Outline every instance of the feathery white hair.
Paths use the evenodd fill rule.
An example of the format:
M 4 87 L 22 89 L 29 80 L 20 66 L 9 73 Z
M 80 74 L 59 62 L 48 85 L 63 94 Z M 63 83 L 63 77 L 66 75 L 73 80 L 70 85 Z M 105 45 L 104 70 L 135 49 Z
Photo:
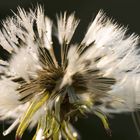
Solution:
M 0 32 L 0 46 L 12 56 L 9 60 L 0 60 L 0 72 L 1 76 L 0 83 L 0 119 L 5 120 L 10 118 L 16 121 L 4 132 L 4 136 L 9 133 L 19 124 L 16 135 L 17 139 L 22 138 L 23 133 L 27 127 L 33 127 L 38 123 L 38 127 L 34 139 L 39 140 L 44 138 L 61 139 L 62 137 L 75 140 L 78 136 L 70 123 L 70 119 L 75 119 L 80 115 L 84 115 L 91 112 L 101 118 L 106 129 L 110 129 L 105 116 L 109 113 L 131 112 L 138 108 L 140 103 L 140 58 L 138 45 L 139 41 L 139 37 L 134 34 L 130 35 L 126 35 L 127 29 L 120 26 L 110 19 L 106 17 L 102 11 L 99 12 L 94 20 L 90 25 L 81 43 L 75 44 L 71 44 L 71 40 L 80 20 L 75 18 L 74 14 L 68 15 L 65 13 L 57 17 L 57 32 L 53 33 L 51 29 L 55 26 L 52 20 L 45 16 L 42 8 L 38 7 L 35 11 L 26 12 L 19 7 L 18 12 L 14 17 L 10 18 L 3 22 L 3 27 Z M 52 42 L 55 34 L 60 45 L 61 57 L 61 65 L 55 57 L 54 47 L 58 47 Z

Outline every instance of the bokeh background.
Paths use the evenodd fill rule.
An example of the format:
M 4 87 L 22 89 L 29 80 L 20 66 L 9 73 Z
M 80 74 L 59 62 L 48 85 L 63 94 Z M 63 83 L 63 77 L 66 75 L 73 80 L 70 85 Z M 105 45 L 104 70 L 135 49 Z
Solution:
M 34 8 L 37 4 L 39 4 L 43 5 L 46 13 L 50 18 L 54 19 L 56 14 L 65 11 L 71 12 L 75 11 L 77 17 L 81 19 L 81 22 L 76 33 L 74 40 L 75 42 L 79 42 L 82 38 L 90 22 L 92 21 L 99 10 L 102 9 L 106 12 L 108 16 L 113 18 L 114 19 L 119 23 L 128 27 L 129 29 L 129 33 L 135 32 L 136 33 L 140 35 L 140 6 L 139 2 L 140 0 L 108 0 L 0 0 L 0 17 L 1 21 L 5 19 L 7 16 L 11 16 L 13 15 L 12 11 L 16 12 L 18 6 L 24 7 L 26 9 L 30 8 Z M 91 116 L 89 115 L 86 119 L 80 118 L 79 121 L 74 124 L 75 126 L 79 132 L 82 140 L 139 140 L 140 138 L 138 135 L 133 122 L 131 114 L 127 113 L 128 114 L 120 114 L 112 116 L 109 120 L 110 127 L 112 131 L 112 136 L 109 136 L 104 129 L 102 124 L 100 120 L 95 116 Z M 14 139 L 15 131 L 12 132 L 12 133 L 5 137 L 2 136 L 2 132 L 8 127 L 4 121 L 0 123 L 0 140 L 12 140 Z M 25 135 L 23 136 L 23 140 L 30 140 L 34 132 L 34 129 L 30 132 L 27 131 Z

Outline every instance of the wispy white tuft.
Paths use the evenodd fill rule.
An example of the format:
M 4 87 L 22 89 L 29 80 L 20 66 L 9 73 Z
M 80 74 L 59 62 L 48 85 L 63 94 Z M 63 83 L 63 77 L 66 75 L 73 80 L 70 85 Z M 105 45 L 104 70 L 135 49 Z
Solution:
M 139 86 L 140 78 L 139 70 L 140 62 L 140 56 L 138 53 L 138 47 L 139 37 L 133 34 L 128 37 L 126 37 L 126 29 L 122 27 L 119 27 L 119 25 L 113 21 L 107 18 L 106 17 L 102 11 L 100 11 L 91 25 L 90 25 L 88 30 L 81 44 L 85 44 L 84 48 L 88 47 L 91 44 L 90 48 L 85 51 L 82 56 L 79 56 L 78 51 L 76 51 L 76 47 L 71 46 L 69 51 L 68 56 L 69 63 L 67 68 L 67 72 L 63 80 L 67 81 L 69 80 L 64 80 L 66 79 L 71 79 L 72 75 L 77 72 L 81 73 L 83 70 L 83 73 L 86 69 L 88 70 L 99 69 L 101 74 L 102 73 L 105 77 L 106 76 L 112 77 L 116 79 L 116 83 L 109 92 L 108 91 L 110 97 L 104 98 L 104 102 L 103 107 L 110 102 L 110 107 L 111 105 L 114 109 L 113 111 L 109 110 L 107 111 L 116 112 L 131 111 L 135 109 L 135 108 L 139 103 L 139 98 L 140 84 Z M 88 67 L 84 67 L 84 65 L 83 61 L 88 61 L 91 63 Z M 99 59 L 96 63 L 96 61 L 99 57 Z M 116 101 L 113 100 L 115 99 Z
M 75 31 L 77 26 L 78 26 L 79 20 L 75 19 L 74 14 L 72 14 L 68 16 L 67 15 L 66 11 L 63 16 L 63 14 L 60 15 L 60 18 L 58 15 L 57 19 L 58 33 L 58 37 L 60 44 L 61 44 L 65 43 L 63 41 L 67 42 L 66 43 L 66 44 L 70 44 L 68 43 L 70 42 L 73 35 Z
M 45 48 L 46 47 L 48 49 L 50 49 L 52 46 L 52 27 L 53 23 L 48 17 L 44 15 L 44 12 L 42 8 L 40 6 L 37 10 L 37 15 L 36 20 L 38 32 L 40 38 L 44 38 L 43 39 L 44 42 L 42 42 Z
M 10 80 L 6 78 L 2 78 L 0 81 L 0 98 L 1 96 L 0 101 L 0 109 L 4 109 L 6 111 L 12 110 L 13 109 L 19 105 L 18 97 L 16 89 L 19 87 L 19 84 L 15 83 Z M 0 112 L 1 114 L 2 112 L 2 111 Z
M 41 67 L 35 62 L 37 62 L 34 58 L 30 53 L 28 49 L 24 48 L 21 48 L 18 53 L 14 56 L 13 57 L 10 61 L 10 64 L 9 69 L 12 75 L 17 77 L 21 77 L 27 81 L 29 82 L 31 77 L 33 77 L 37 74 L 35 72 Z
M 4 32 L 3 34 L 1 30 L 0 33 L 0 37 L 1 35 L 0 40 L 0 45 L 6 50 L 10 53 L 14 50 L 13 49 L 11 45 L 7 42 L 6 37 L 5 35 L 4 37 Z

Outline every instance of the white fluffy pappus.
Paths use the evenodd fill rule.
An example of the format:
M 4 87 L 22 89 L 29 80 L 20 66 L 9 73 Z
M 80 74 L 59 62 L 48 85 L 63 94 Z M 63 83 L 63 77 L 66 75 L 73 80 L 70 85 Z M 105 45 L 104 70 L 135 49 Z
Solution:
M 140 99 L 140 59 L 138 43 L 139 43 L 139 37 L 134 34 L 130 35 L 126 35 L 127 29 L 120 26 L 110 19 L 101 11 L 97 15 L 94 20 L 90 25 L 82 41 L 76 44 L 71 44 L 71 40 L 76 29 L 79 23 L 74 14 L 68 15 L 65 13 L 57 17 L 57 25 L 54 24 L 48 17 L 44 15 L 44 11 L 40 6 L 36 10 L 27 12 L 23 9 L 19 8 L 17 14 L 3 22 L 3 27 L 0 32 L 0 45 L 11 57 L 7 60 L 0 60 L 0 120 L 13 119 L 13 124 L 3 133 L 6 135 L 11 132 L 14 128 L 18 126 L 16 134 L 16 139 L 19 140 L 22 136 L 27 127 L 31 128 L 37 125 L 36 133 L 33 138 L 34 140 L 49 139 L 58 140 L 63 138 L 73 140 L 79 139 L 79 136 L 76 131 L 70 123 L 72 119 L 77 120 L 78 117 L 83 116 L 90 113 L 96 115 L 101 119 L 106 130 L 110 131 L 107 120 L 107 115 L 112 113 L 133 112 L 137 109 L 139 109 Z M 54 48 L 59 47 L 61 55 L 61 62 L 58 62 Z M 53 39 L 55 37 L 59 43 L 59 46 L 55 46 Z M 54 34 L 52 27 L 57 26 L 57 30 Z

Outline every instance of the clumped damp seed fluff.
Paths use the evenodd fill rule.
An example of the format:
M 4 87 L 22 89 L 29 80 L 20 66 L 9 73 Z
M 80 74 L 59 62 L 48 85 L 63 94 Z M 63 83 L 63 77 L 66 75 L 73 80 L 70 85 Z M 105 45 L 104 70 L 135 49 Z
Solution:
M 0 120 L 5 120 L 12 119 L 13 123 L 2 133 L 5 135 L 9 134 L 12 130 L 16 128 L 16 140 L 21 139 L 26 129 L 36 127 L 36 132 L 34 135 L 33 140 L 60 140 L 62 139 L 75 140 L 79 139 L 79 135 L 71 124 L 71 121 L 76 120 L 80 117 L 89 114 L 97 115 L 101 120 L 106 130 L 110 132 L 107 118 L 109 114 L 112 114 L 124 112 L 132 112 L 139 108 L 140 98 L 140 71 L 139 38 L 137 35 L 133 34 L 129 36 L 126 35 L 127 29 L 119 25 L 105 15 L 103 11 L 99 11 L 93 22 L 91 22 L 83 39 L 80 43 L 72 44 L 71 40 L 80 21 L 73 13 L 69 15 L 66 12 L 57 16 L 57 22 L 56 24 L 45 15 L 40 5 L 34 10 L 29 10 L 27 13 L 24 9 L 18 8 L 18 13 L 12 17 L 7 19 L 3 22 L 3 26 L 0 32 L 0 46 L 4 49 L 7 54 L 11 56 L 8 60 L 0 59 Z M 54 50 L 57 46 L 60 50 L 61 62 L 58 62 L 58 59 Z M 55 38 L 59 43 L 59 45 L 55 45 L 52 38 Z M 56 27 L 55 31 L 52 29 Z

